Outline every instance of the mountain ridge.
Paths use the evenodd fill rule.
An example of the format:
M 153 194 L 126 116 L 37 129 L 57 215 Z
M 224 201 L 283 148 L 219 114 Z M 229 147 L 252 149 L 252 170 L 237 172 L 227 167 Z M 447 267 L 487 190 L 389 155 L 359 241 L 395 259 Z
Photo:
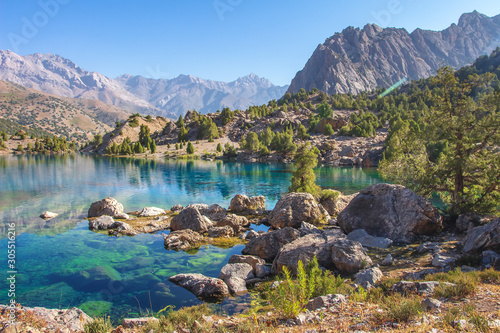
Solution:
M 425 30 L 418 28 L 410 33 L 405 28 L 382 28 L 374 24 L 368 24 L 361 28 L 347 27 L 341 32 L 327 38 L 323 44 L 319 44 L 301 71 L 297 72 L 288 89 L 290 93 L 298 92 L 302 87 L 306 90 L 316 88 L 330 94 L 339 93 L 358 93 L 362 91 L 368 91 L 381 87 L 388 87 L 405 77 L 413 80 L 432 76 L 440 67 L 447 66 L 458 68 L 469 64 L 482 54 L 487 54 L 500 44 L 500 15 L 489 17 L 475 11 L 462 14 L 457 24 L 451 24 L 448 28 L 441 31 Z
M 94 71 L 88 71 L 80 67 L 72 61 L 59 55 L 50 53 L 44 54 L 38 53 L 21 56 L 9 50 L 0 50 L 0 79 L 18 84 L 50 94 L 66 97 L 99 100 L 105 103 L 119 107 L 133 113 L 138 113 L 165 116 L 175 118 L 189 110 L 196 109 L 203 113 L 215 112 L 225 107 L 236 109 L 244 109 L 252 105 L 257 105 L 266 103 L 270 100 L 279 98 L 286 92 L 287 86 L 275 86 L 268 80 L 252 73 L 229 82 L 207 80 L 190 75 L 180 75 L 172 79 L 155 79 L 125 74 L 113 79 Z

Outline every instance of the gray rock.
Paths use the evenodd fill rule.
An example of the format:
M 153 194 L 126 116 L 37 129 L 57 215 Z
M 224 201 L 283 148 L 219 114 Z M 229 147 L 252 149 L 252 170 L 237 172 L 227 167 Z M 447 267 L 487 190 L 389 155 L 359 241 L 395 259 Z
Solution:
M 429 242 L 425 242 L 418 246 L 415 251 L 420 254 L 429 253 L 437 253 L 441 251 L 442 249 L 440 245 L 436 243 Z
M 417 293 L 427 295 L 432 294 L 437 286 L 441 283 L 437 281 L 414 282 L 410 281 L 401 281 L 396 283 L 391 287 L 391 291 L 400 293 L 405 295 L 412 293 Z M 452 285 L 454 284 L 449 284 Z
M 105 215 L 115 217 L 113 218 L 129 219 L 128 215 L 123 212 L 123 205 L 117 201 L 113 198 L 109 197 L 97 202 L 92 203 L 89 209 L 88 213 L 88 217 L 97 217 Z
M 114 219 L 110 216 L 101 216 L 97 218 L 96 218 L 91 221 L 89 221 L 89 229 L 92 230 L 105 230 L 115 228 L 115 223 Z
M 299 233 L 296 229 L 289 227 L 281 229 L 266 233 L 258 237 L 252 239 L 247 243 L 246 247 L 242 250 L 242 254 L 255 255 L 269 262 L 275 258 L 279 251 L 284 245 L 293 241 L 299 237 Z
M 217 226 L 227 226 L 231 227 L 234 231 L 234 234 L 237 234 L 243 231 L 244 231 L 245 226 L 246 227 L 251 224 L 250 223 L 246 217 L 233 214 L 227 214 L 223 219 L 217 222 Z
M 330 295 L 320 296 L 310 300 L 309 301 L 306 306 L 306 310 L 312 311 L 323 308 L 328 308 L 334 305 L 341 303 L 345 303 L 347 300 L 345 296 L 341 294 L 328 294 Z
M 382 279 L 383 275 L 382 271 L 377 267 L 373 267 L 375 268 L 371 268 L 363 270 L 359 272 L 355 275 L 355 279 L 354 283 L 358 284 L 359 285 L 364 285 L 365 283 L 369 283 L 370 285 L 374 285 L 380 281 Z
M 310 223 L 302 222 L 301 225 L 300 229 L 299 227 L 300 236 L 302 237 L 309 234 L 321 234 L 321 230 L 318 229 L 318 228 L 311 224 Z
M 245 280 L 251 279 L 255 277 L 254 275 L 252 266 L 246 263 L 230 263 L 223 266 L 221 270 L 219 275 L 219 279 L 226 281 L 230 278 L 234 277 L 239 278 Z
M 500 250 L 500 218 L 499 218 L 483 226 L 474 227 L 468 231 L 466 236 L 463 242 L 463 252 L 466 253 L 474 251 L 492 250 L 495 251 Z
M 485 266 L 489 267 L 500 268 L 500 254 L 497 253 L 493 251 L 483 251 L 482 254 L 482 264 Z
M 220 279 L 213 278 L 205 276 L 201 274 L 179 274 L 169 278 L 169 282 L 170 281 L 188 290 L 193 293 L 196 297 L 202 300 L 220 300 L 225 298 L 229 296 L 229 292 L 228 287 L 225 282 Z
M 241 213 L 251 211 L 265 211 L 265 196 L 259 196 L 249 197 L 245 195 L 237 194 L 232 199 L 230 203 L 229 209 L 233 212 Z
M 228 261 L 229 264 L 236 263 L 244 263 L 248 264 L 252 267 L 254 275 L 256 271 L 256 269 L 257 265 L 264 265 L 266 261 L 256 256 L 248 255 L 239 255 L 235 254 L 230 257 Z
M 479 225 L 480 222 L 482 218 L 480 215 L 474 212 L 468 212 L 470 213 L 466 213 L 460 214 L 455 223 L 455 224 L 457 231 L 462 232 L 467 232 L 469 229 Z
M 359 242 L 351 241 L 347 239 L 340 239 L 332 242 L 331 253 L 333 263 L 340 271 L 351 274 L 357 273 L 360 270 L 372 266 L 372 261 L 362 246 Z
M 232 227 L 228 226 L 212 226 L 208 231 L 208 237 L 216 238 L 217 237 L 222 237 L 226 238 L 233 237 L 234 235 L 234 231 Z
M 170 209 L 170 211 L 175 212 L 179 212 L 185 208 L 182 205 L 178 204 L 173 206 Z
M 358 229 L 349 233 L 346 237 L 350 240 L 360 242 L 364 247 L 387 248 L 392 244 L 392 240 L 382 237 L 377 237 L 369 235 L 364 229 Z
M 236 295 L 240 295 L 248 293 L 248 291 L 246 287 L 246 282 L 244 279 L 237 277 L 231 277 L 225 281 L 228 286 L 230 293 Z
M 164 245 L 167 250 L 171 250 L 180 251 L 178 250 L 186 251 L 193 248 L 200 246 L 200 243 L 204 238 L 198 233 L 189 229 L 184 229 L 182 230 L 174 231 L 169 233 L 169 235 L 164 235 Z
M 137 234 L 137 232 L 127 223 L 119 221 L 115 221 L 114 226 L 116 227 L 116 231 L 124 235 L 131 236 L 133 236 Z
M 275 274 L 281 274 L 283 271 L 283 267 L 287 267 L 293 275 L 297 274 L 298 262 L 301 260 L 304 266 L 316 256 L 317 259 L 320 266 L 333 268 L 330 246 L 329 245 L 321 234 L 311 234 L 298 238 L 290 243 L 286 244 L 281 248 L 273 262 L 272 271 Z
M 246 234 L 244 239 L 249 241 L 250 240 L 259 236 L 259 233 L 255 232 L 257 231 L 251 230 L 246 233 L 248 234 Z
M 357 229 L 365 229 L 368 234 L 380 237 L 385 237 L 398 242 L 408 242 L 418 235 L 431 235 L 438 231 L 442 226 L 441 218 L 437 211 L 425 198 L 418 196 L 412 191 L 400 185 L 380 184 L 376 184 L 368 187 L 361 191 L 338 216 L 338 221 L 339 225 L 344 232 L 348 234 Z
M 262 264 L 258 264 L 255 268 L 255 276 L 258 278 L 264 278 L 270 275 L 271 273 L 271 267 L 267 266 L 269 265 Z
M 457 256 L 453 254 L 443 252 L 435 255 L 434 256 L 432 261 L 432 265 L 435 267 L 445 267 L 453 265 L 457 259 Z
M 305 222 L 313 224 L 320 222 L 319 221 L 328 219 L 322 211 L 312 195 L 308 193 L 288 193 L 281 197 L 268 217 L 268 220 L 271 226 L 275 228 L 280 228 L 289 227 L 300 228 L 302 222 Z
M 177 215 L 172 218 L 170 229 L 173 231 L 188 229 L 198 232 L 206 232 L 213 225 L 209 218 L 201 214 L 198 209 L 190 205 L 184 209 Z
M 388 254 L 381 263 L 382 266 L 388 266 L 392 265 L 393 261 L 393 258 L 391 254 Z
M 123 321 L 123 326 L 126 328 L 139 328 L 150 323 L 156 323 L 159 321 L 158 318 L 152 317 L 143 317 L 141 318 L 124 318 Z
M 142 210 L 139 214 L 139 216 L 144 217 L 149 217 L 166 214 L 165 210 L 155 207 L 146 207 L 142 209 Z
M 226 210 L 217 204 L 208 205 L 206 204 L 191 204 L 186 207 L 183 211 L 189 208 L 194 208 L 198 210 L 201 214 L 207 217 L 211 220 L 214 221 L 218 221 L 226 217 L 227 212 L 226 211 Z
M 441 303 L 439 300 L 432 298 L 426 298 L 420 303 L 427 309 L 431 309 L 431 310 L 435 309 L 439 309 L 441 307 Z
M 59 214 L 47 211 L 43 212 L 40 216 L 40 218 L 45 219 L 51 219 L 57 217 Z

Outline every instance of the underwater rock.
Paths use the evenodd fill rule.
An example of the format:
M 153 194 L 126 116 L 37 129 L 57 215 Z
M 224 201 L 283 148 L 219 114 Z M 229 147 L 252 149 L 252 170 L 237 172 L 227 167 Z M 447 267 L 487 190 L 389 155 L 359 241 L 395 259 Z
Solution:
M 198 298 L 202 300 L 209 301 L 214 301 L 221 300 L 229 296 L 229 291 L 228 287 L 224 281 L 220 279 L 215 278 L 207 277 L 201 274 L 179 274 L 169 278 L 169 282 L 170 281 L 186 289 L 194 294 Z
M 92 230 L 105 230 L 115 228 L 115 223 L 114 219 L 110 216 L 106 216 L 104 215 L 92 220 L 93 221 L 89 221 L 89 229 Z

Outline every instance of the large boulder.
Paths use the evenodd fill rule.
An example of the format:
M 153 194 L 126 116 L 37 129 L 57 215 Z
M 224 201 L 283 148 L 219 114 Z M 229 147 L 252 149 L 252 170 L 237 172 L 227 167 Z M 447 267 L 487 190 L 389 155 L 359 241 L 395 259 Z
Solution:
M 186 251 L 193 248 L 198 247 L 203 239 L 203 237 L 198 233 L 189 229 L 182 229 L 184 230 L 173 231 L 168 235 L 164 235 L 164 247 L 168 250 L 173 250 L 177 251 L 181 250 Z
M 229 296 L 229 291 L 227 286 L 225 282 L 220 279 L 215 278 L 207 277 L 201 274 L 179 274 L 169 278 L 169 282 L 170 281 L 188 290 L 193 293 L 196 297 L 202 300 L 209 301 L 214 301 L 221 300 Z
M 329 245 L 321 234 L 310 234 L 299 238 L 289 243 L 284 245 L 279 252 L 273 262 L 272 273 L 277 274 L 282 273 L 283 267 L 286 267 L 290 270 L 292 274 L 296 275 L 297 273 L 299 259 L 305 265 L 316 256 L 318 261 L 318 264 L 326 268 L 333 268 L 333 263 L 331 257 L 331 253 Z
M 268 221 L 272 227 L 277 228 L 291 227 L 300 228 L 302 222 L 305 222 L 313 224 L 317 224 L 318 222 L 327 218 L 320 207 L 311 194 L 307 193 L 289 193 L 282 196 L 277 203 L 275 207 L 268 217 Z
M 105 230 L 115 228 L 115 222 L 112 216 L 101 216 L 99 217 L 94 219 L 90 221 L 89 222 L 89 229 L 92 230 Z
M 201 212 L 196 208 L 190 205 L 184 209 L 177 215 L 172 218 L 170 229 L 173 231 L 187 229 L 202 233 L 207 231 L 212 225 L 212 223 L 209 218 L 201 214 Z
M 236 263 L 244 263 L 248 264 L 253 267 L 252 268 L 255 275 L 256 266 L 265 264 L 264 260 L 256 256 L 250 255 L 241 255 L 235 254 L 230 257 L 228 261 L 229 264 Z
M 254 278 L 253 270 L 252 266 L 246 263 L 229 263 L 222 267 L 218 278 L 226 282 L 230 277 L 236 278 L 240 278 L 244 280 L 248 280 Z
M 367 233 L 374 236 L 385 237 L 397 242 L 408 242 L 418 235 L 430 235 L 438 231 L 442 226 L 441 217 L 435 208 L 424 198 L 417 195 L 412 191 L 400 185 L 382 184 L 375 184 L 366 188 L 359 193 L 338 216 L 338 223 L 342 230 L 347 234 L 357 229 L 365 229 Z
M 107 215 L 116 218 L 128 219 L 130 217 L 123 212 L 123 205 L 113 198 L 109 197 L 97 202 L 92 203 L 88 211 L 88 217 L 98 217 L 103 215 Z
M 208 205 L 206 204 L 191 204 L 186 207 L 187 208 L 194 208 L 198 210 L 201 214 L 207 217 L 211 220 L 214 221 L 218 221 L 224 218 L 227 214 L 226 209 L 217 204 Z
M 282 229 L 270 232 L 254 238 L 249 241 L 246 246 L 242 251 L 242 254 L 253 255 L 257 256 L 267 261 L 271 262 L 275 258 L 279 251 L 284 245 L 293 241 L 298 238 L 300 235 L 299 231 L 291 227 L 287 227 Z
M 146 207 L 142 209 L 142 210 L 139 214 L 140 217 L 149 217 L 166 214 L 165 210 L 162 209 L 157 207 Z
M 244 231 L 244 228 L 250 224 L 250 223 L 246 217 L 233 214 L 227 214 L 223 219 L 217 222 L 217 226 L 228 226 L 232 228 L 234 232 L 234 234 L 237 234 Z
M 466 236 L 463 242 L 463 248 L 462 250 L 464 253 L 476 251 L 490 250 L 495 251 L 500 250 L 500 218 L 499 218 L 483 226 L 474 227 L 468 231 Z
M 245 195 L 237 194 L 232 199 L 230 203 L 229 209 L 233 212 L 239 213 L 243 213 L 249 211 L 261 210 L 265 210 L 265 196 L 259 196 L 249 197 Z
M 372 261 L 360 243 L 346 239 L 339 239 L 332 242 L 331 247 L 331 254 L 333 263 L 337 269 L 343 272 L 350 274 L 356 273 L 362 269 L 368 268 L 372 265 Z

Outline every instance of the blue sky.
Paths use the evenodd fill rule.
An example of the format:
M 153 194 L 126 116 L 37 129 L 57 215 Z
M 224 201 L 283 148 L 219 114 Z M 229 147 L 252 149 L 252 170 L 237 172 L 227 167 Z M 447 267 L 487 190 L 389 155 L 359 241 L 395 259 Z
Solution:
M 70 59 L 82 68 L 114 77 L 126 73 L 151 77 L 172 78 L 180 74 L 188 74 L 211 80 L 231 81 L 252 72 L 280 85 L 288 84 L 298 70 L 302 69 L 315 48 L 327 38 L 349 26 L 362 27 L 367 23 L 376 23 L 384 27 L 389 26 L 406 28 L 410 32 L 419 27 L 424 29 L 441 30 L 456 22 L 462 13 L 476 10 L 489 16 L 500 14 L 500 0 L 456 0 L 452 1 L 404 0 L 312 0 L 308 1 L 282 0 L 204 0 L 197 1 L 179 0 L 108 1 L 80 0 L 0 0 L 0 49 L 10 49 L 22 55 L 34 53 L 54 53 Z

